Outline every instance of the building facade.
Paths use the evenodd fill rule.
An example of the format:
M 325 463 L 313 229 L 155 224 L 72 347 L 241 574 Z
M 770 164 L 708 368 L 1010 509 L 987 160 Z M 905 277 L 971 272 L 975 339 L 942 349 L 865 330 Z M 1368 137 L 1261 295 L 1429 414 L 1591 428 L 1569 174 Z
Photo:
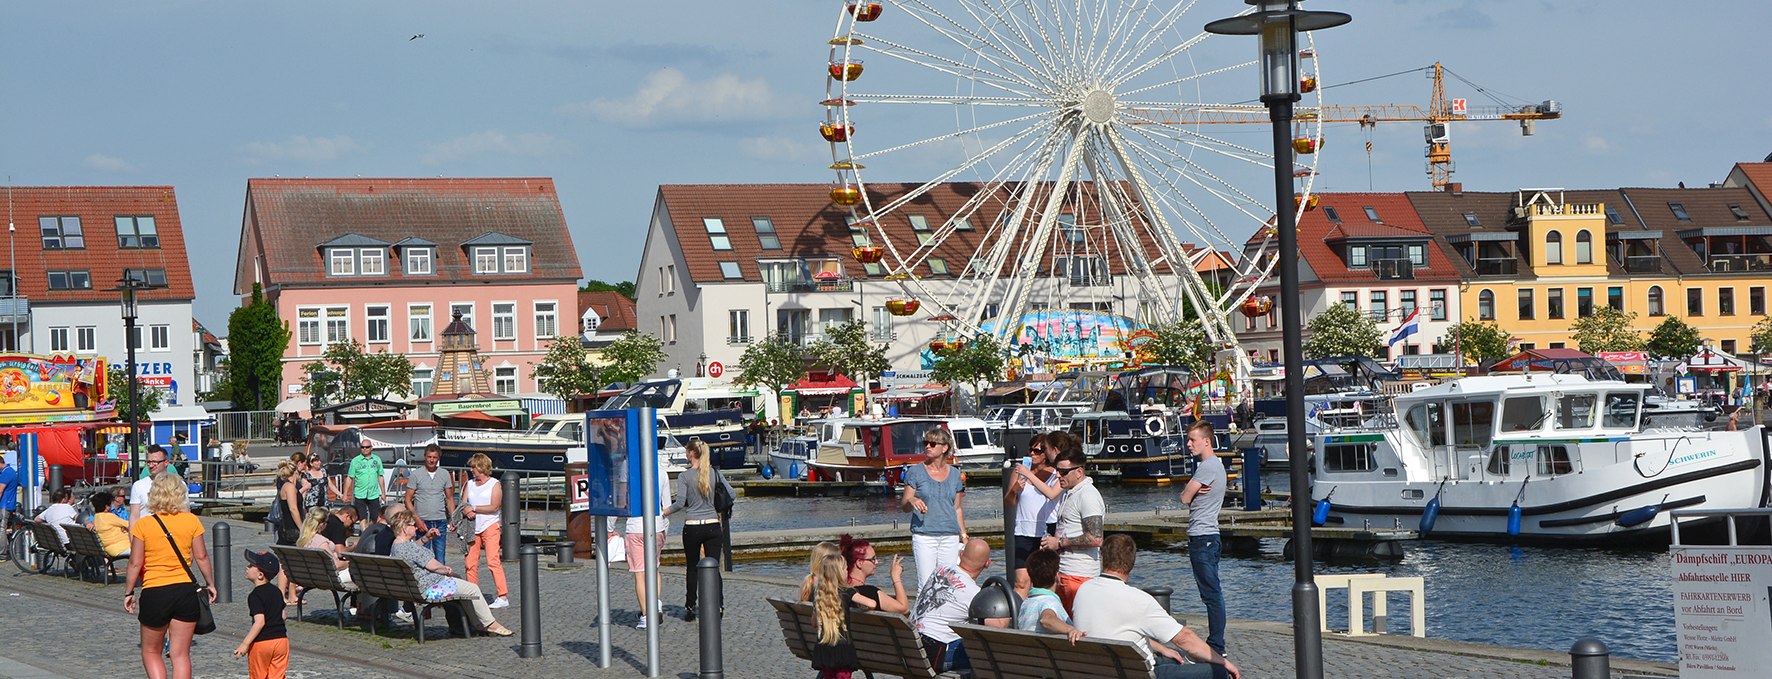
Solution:
M 356 340 L 369 352 L 386 351 L 406 355 L 414 365 L 413 394 L 420 397 L 434 391 L 440 353 L 439 334 L 458 315 L 474 329 L 477 348 L 494 392 L 516 396 L 538 392 L 531 369 L 558 335 L 571 336 L 578 318 L 577 283 L 582 271 L 551 178 L 453 179 L 254 179 L 248 182 L 234 293 L 247 296 L 257 283 L 293 333 L 284 357 L 283 388 L 285 396 L 301 393 L 305 364 L 318 360 L 330 343 Z

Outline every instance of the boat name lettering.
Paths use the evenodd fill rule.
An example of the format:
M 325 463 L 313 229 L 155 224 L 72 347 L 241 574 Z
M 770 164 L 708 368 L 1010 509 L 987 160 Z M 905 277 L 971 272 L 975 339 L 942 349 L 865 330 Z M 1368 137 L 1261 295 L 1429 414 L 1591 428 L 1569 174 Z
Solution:
M 1719 454 L 1715 449 L 1701 452 L 1690 454 L 1673 458 L 1669 464 L 1680 464 L 1714 457 Z

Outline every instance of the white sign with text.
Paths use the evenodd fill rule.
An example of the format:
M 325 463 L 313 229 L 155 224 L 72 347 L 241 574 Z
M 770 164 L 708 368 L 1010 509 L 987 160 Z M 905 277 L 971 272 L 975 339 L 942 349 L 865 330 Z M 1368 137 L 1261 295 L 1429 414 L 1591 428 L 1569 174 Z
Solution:
M 1675 623 L 1682 679 L 1762 677 L 1772 663 L 1772 605 L 1772 546 L 1675 546 L 1671 548 Z

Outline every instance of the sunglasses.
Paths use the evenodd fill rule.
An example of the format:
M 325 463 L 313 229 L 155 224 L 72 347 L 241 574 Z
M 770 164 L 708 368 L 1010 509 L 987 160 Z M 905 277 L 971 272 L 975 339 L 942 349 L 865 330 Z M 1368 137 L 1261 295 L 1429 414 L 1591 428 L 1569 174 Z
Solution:
M 876 556 L 877 557 L 872 557 L 860 558 L 856 560 L 859 562 L 873 562 L 877 563 L 880 559 Z
M 946 445 L 942 442 L 938 441 L 924 441 L 923 444 L 924 447 L 929 447 L 941 445 Z
M 1080 466 L 1064 467 L 1053 466 L 1053 468 L 1059 475 L 1066 475 L 1073 471 L 1074 471 L 1084 468 Z

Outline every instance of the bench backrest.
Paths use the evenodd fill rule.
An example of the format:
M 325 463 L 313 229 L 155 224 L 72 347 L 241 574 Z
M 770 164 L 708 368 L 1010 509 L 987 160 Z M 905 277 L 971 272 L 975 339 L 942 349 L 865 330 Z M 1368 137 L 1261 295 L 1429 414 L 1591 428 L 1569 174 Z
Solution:
M 110 558 L 96 532 L 81 525 L 70 524 L 62 526 L 69 539 L 69 548 L 75 555 Z
M 376 597 L 409 602 L 423 601 L 423 591 L 414 572 L 408 563 L 395 557 L 356 553 L 345 554 L 349 561 L 352 578 L 361 591 Z
M 1152 679 L 1154 675 L 1137 646 L 1129 641 L 1085 638 L 1073 646 L 1065 636 L 956 623 L 952 627 L 961 638 L 977 679 L 1110 679 L 1129 678 Z
M 68 553 L 61 538 L 50 525 L 32 520 L 27 523 L 32 536 L 38 547 L 57 554 L 64 554 Z
M 340 582 L 335 560 L 330 552 L 322 549 L 276 545 L 271 548 L 278 558 L 282 569 L 288 580 L 308 589 L 317 589 L 336 592 L 355 591 L 356 587 Z
M 861 670 L 877 675 L 885 675 L 917 679 L 932 679 L 938 675 L 925 654 L 918 636 L 903 615 L 873 611 L 851 611 L 848 622 L 850 637 L 855 647 Z M 810 659 L 811 648 L 817 643 L 817 628 L 814 610 L 811 603 L 774 597 L 767 599 L 775 609 L 789 650 L 802 659 Z

